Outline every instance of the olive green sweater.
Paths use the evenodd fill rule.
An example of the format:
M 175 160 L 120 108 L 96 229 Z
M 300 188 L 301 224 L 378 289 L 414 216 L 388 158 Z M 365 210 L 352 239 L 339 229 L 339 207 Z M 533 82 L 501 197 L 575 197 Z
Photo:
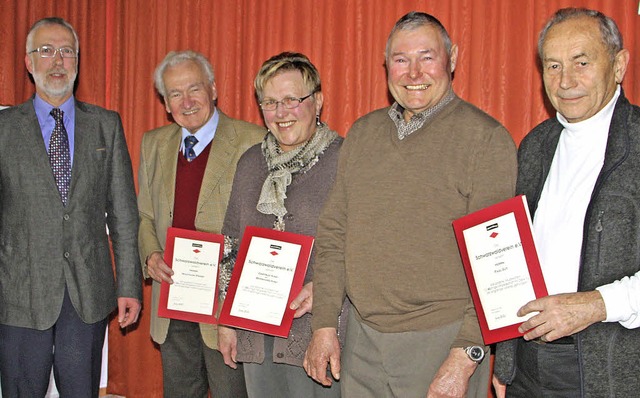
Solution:
M 314 282 L 313 328 L 335 327 L 345 293 L 351 299 L 360 321 L 381 332 L 398 332 L 427 330 L 462 320 L 463 324 L 453 347 L 483 344 L 451 223 L 455 219 L 513 196 L 517 170 L 515 145 L 509 133 L 495 120 L 474 106 L 456 97 L 421 128 L 402 140 L 398 140 L 396 127 L 388 115 L 388 108 L 375 111 L 357 120 L 346 137 L 340 156 L 336 181 L 321 216 L 318 229 Z

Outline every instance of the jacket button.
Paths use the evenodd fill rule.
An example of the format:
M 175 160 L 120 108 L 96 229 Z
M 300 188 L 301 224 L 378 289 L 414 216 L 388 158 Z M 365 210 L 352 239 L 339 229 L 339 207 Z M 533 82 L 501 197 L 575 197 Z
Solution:
M 70 217 L 68 214 L 65 214 L 63 217 L 64 220 L 67 221 L 71 218 Z
M 282 353 L 278 353 L 276 355 L 278 359 L 279 357 L 281 360 L 284 356 L 284 354 Z
M 69 252 L 65 252 L 64 255 L 65 258 L 69 258 L 70 257 L 70 253 Z

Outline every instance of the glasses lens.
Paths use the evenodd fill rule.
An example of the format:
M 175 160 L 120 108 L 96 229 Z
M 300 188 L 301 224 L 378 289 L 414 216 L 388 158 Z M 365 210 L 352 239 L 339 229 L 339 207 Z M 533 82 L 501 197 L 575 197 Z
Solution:
M 262 102 L 261 101 L 260 105 L 263 110 L 271 111 L 276 109 L 277 105 L 277 102 L 273 100 L 267 100 Z
M 75 50 L 69 47 L 58 48 L 58 50 L 63 58 L 73 58 L 76 56 L 75 51 Z
M 39 55 L 46 58 L 53 57 L 55 54 L 55 50 L 53 47 L 47 46 L 43 46 L 39 48 Z
M 288 109 L 292 109 L 297 108 L 300 104 L 301 100 L 297 98 L 286 98 L 282 100 L 284 107 Z

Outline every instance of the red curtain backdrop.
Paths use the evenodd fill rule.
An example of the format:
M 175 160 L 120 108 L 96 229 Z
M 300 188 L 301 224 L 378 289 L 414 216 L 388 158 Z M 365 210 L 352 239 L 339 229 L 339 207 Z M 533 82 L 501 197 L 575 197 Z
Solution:
M 138 166 L 140 141 L 145 131 L 169 123 L 163 104 L 155 92 L 152 79 L 154 68 L 169 50 L 192 49 L 204 53 L 214 66 L 219 97 L 218 106 L 230 116 L 262 124 L 251 83 L 261 63 L 269 57 L 284 50 L 303 52 L 309 56 L 321 73 L 325 98 L 322 119 L 344 136 L 356 118 L 390 103 L 386 82 L 383 53 L 388 33 L 399 17 L 412 9 L 429 12 L 441 20 L 461 50 L 453 84 L 457 94 L 480 107 L 505 125 L 517 143 L 537 124 L 552 114 L 544 96 L 536 53 L 537 34 L 548 17 L 560 7 L 583 6 L 600 10 L 617 21 L 632 58 L 623 85 L 627 96 L 634 103 L 640 103 L 640 21 L 638 0 L 454 0 L 446 1 L 390 0 L 267 0 L 0 0 L 0 37 L 4 37 L 0 65 L 0 105 L 13 105 L 23 102 L 33 94 L 34 88 L 24 65 L 25 40 L 29 27 L 39 18 L 55 15 L 67 19 L 78 31 L 80 42 L 80 70 L 76 95 L 78 99 L 118 111 L 122 117 L 135 172 Z M 149 315 L 150 287 L 145 285 L 145 302 L 140 323 L 136 328 L 123 333 L 112 323 L 109 335 L 109 392 L 130 397 L 161 397 L 162 380 L 159 352 L 149 338 Z

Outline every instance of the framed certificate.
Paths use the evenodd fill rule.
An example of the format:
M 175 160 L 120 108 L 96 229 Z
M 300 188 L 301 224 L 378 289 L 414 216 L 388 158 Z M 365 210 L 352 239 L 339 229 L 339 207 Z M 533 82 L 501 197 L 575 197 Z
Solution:
M 224 239 L 222 235 L 171 227 L 168 229 L 164 255 L 164 259 L 174 272 L 172 285 L 162 281 L 159 301 L 158 316 L 195 322 L 217 324 L 216 317 L 215 319 L 218 291 L 218 272 L 224 245 Z
M 297 295 L 302 287 L 314 241 L 314 237 L 262 228 L 249 226 L 245 230 L 239 249 L 237 258 L 219 320 L 220 324 L 254 331 L 280 337 L 288 337 L 295 311 L 289 308 L 289 304 Z
M 471 293 L 485 344 L 489 344 L 521 336 L 518 330 L 519 325 L 534 314 L 522 318 L 516 315 L 519 308 L 530 301 L 548 295 L 536 250 L 531 229 L 531 220 L 525 195 L 521 195 L 473 213 L 454 221 L 453 226 Z

